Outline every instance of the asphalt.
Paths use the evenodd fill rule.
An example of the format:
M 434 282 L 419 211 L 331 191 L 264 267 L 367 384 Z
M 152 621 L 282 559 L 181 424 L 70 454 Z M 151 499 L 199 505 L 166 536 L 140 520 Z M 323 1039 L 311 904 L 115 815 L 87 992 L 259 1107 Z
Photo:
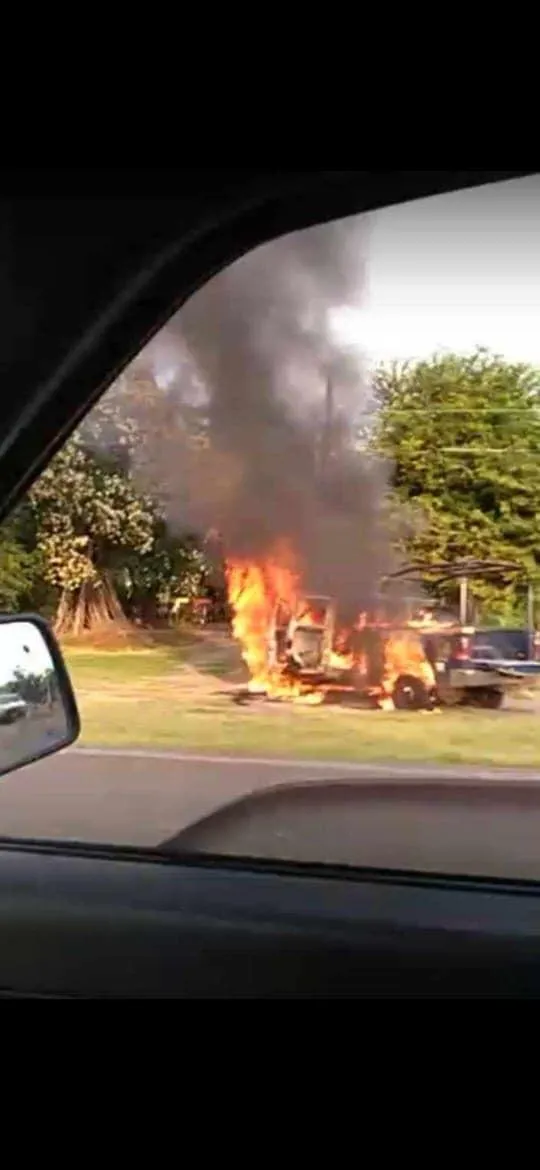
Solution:
M 131 845 L 156 846 L 196 821 L 235 799 L 264 789 L 310 779 L 372 776 L 377 769 L 345 764 L 326 764 L 260 759 L 238 759 L 220 756 L 211 757 L 129 750 L 71 749 L 0 778 L 0 836 L 55 838 Z M 392 769 L 382 769 L 379 774 L 392 776 Z
M 520 775 L 482 768 L 374 765 L 266 760 L 75 748 L 0 778 L 0 836 L 49 839 L 155 847 L 171 841 L 183 830 L 227 804 L 251 793 L 333 781 L 336 793 L 348 790 L 347 801 L 330 799 L 312 807 L 308 816 L 283 804 L 250 821 L 248 836 L 224 841 L 223 850 L 308 860 L 507 877 L 540 877 L 540 772 Z

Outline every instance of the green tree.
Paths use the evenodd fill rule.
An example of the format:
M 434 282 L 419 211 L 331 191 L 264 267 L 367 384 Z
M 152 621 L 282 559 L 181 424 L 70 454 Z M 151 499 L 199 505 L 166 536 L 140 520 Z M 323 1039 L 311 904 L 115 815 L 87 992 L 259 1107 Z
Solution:
M 87 449 L 80 434 L 76 434 L 68 441 L 31 490 L 30 498 L 37 528 L 37 549 L 42 558 L 45 580 L 58 588 L 60 595 L 56 623 L 59 634 L 75 634 L 125 619 L 115 586 L 115 577 L 126 554 L 150 555 L 153 549 L 158 518 L 153 501 L 138 490 L 129 472 L 120 465 L 117 458 L 99 456 Z
M 150 372 L 139 364 L 117 382 L 92 411 L 32 489 L 30 500 L 35 533 L 34 544 L 36 562 L 41 565 L 41 580 L 57 593 L 56 629 L 63 635 L 73 635 L 136 617 L 148 622 L 172 612 L 177 597 L 198 595 L 204 588 L 209 566 L 197 539 L 181 533 L 183 506 L 177 469 L 200 449 L 206 421 L 200 411 L 183 402 L 179 390 L 163 391 Z M 164 516 L 169 513 L 177 534 L 169 531 Z
M 35 577 L 35 559 L 33 554 L 25 549 L 20 542 L 12 537 L 9 532 L 2 533 L 0 541 L 0 610 L 11 612 L 20 611 L 24 606 L 24 601 L 31 595 Z
M 43 581 L 43 566 L 41 557 L 37 549 L 36 530 L 31 508 L 26 500 L 1 527 L 0 536 L 0 610 L 16 612 L 22 609 L 41 609 L 46 611 L 50 606 L 52 599 L 52 592 Z
M 524 364 L 512 364 L 481 350 L 470 356 L 442 356 L 413 364 L 383 366 L 376 371 L 374 387 L 379 406 L 374 436 L 375 447 L 392 462 L 394 496 L 413 507 L 414 524 L 402 546 L 403 554 L 432 563 L 469 557 L 505 559 L 520 564 L 522 581 L 538 575 L 540 560 L 540 372 Z M 509 578 L 502 592 L 484 583 L 472 586 L 478 597 L 493 607 L 511 608 L 515 601 L 514 587 Z
M 209 572 L 209 565 L 200 541 L 189 531 L 184 531 L 188 509 L 185 495 L 186 483 L 192 481 L 193 464 L 206 446 L 207 419 L 204 410 L 190 402 L 189 392 L 184 398 L 181 385 L 162 388 L 148 368 L 139 360 L 117 381 L 83 423 L 80 433 L 85 446 L 100 458 L 106 452 L 124 471 L 132 476 L 135 484 L 157 502 L 160 513 L 170 521 L 169 528 L 164 520 L 157 523 L 153 550 L 142 557 L 137 549 L 126 550 L 116 577 L 119 595 L 125 610 L 129 615 L 149 623 L 175 613 L 175 604 L 179 598 L 196 597 L 204 592 Z
M 11 687 L 28 703 L 42 703 L 48 700 L 51 701 L 54 694 L 56 678 L 55 670 L 47 670 L 40 674 L 29 673 L 18 668 L 14 672 Z
M 131 617 L 140 619 L 144 624 L 151 624 L 164 619 L 169 620 L 175 613 L 179 598 L 199 598 L 204 592 L 210 567 L 196 537 L 187 536 L 177 539 L 171 536 L 163 524 L 157 531 L 154 546 L 150 554 L 142 557 L 134 553 L 126 555 L 117 576 L 118 590 L 125 610 Z

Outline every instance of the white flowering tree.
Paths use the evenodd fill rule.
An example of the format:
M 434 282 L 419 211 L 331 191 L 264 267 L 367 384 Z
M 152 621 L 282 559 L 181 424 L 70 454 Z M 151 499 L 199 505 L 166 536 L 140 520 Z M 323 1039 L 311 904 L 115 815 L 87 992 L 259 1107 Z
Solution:
M 126 621 L 115 585 L 115 576 L 127 553 L 151 558 L 158 519 L 153 501 L 138 490 L 129 472 L 119 466 L 118 461 L 99 457 L 87 450 L 80 435 L 76 434 L 66 444 L 32 488 L 31 501 L 37 523 L 38 545 L 47 581 L 59 589 L 60 597 L 56 620 L 56 631 L 62 635 L 76 635 Z

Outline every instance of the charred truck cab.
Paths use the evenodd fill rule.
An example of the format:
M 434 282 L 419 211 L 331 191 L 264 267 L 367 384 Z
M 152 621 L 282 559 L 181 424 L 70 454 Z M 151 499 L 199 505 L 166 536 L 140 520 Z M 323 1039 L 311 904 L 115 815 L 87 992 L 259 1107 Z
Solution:
M 302 601 L 288 623 L 285 634 L 286 663 L 289 669 L 311 678 L 329 678 L 337 672 L 332 671 L 332 655 L 336 630 L 336 605 L 332 598 L 324 596 L 310 596 Z
M 279 669 L 285 676 L 312 687 L 327 686 L 347 690 L 363 697 L 368 705 L 382 706 L 387 701 L 396 709 L 429 709 L 436 705 L 437 699 L 434 676 L 423 649 L 421 636 L 412 629 L 366 622 L 344 632 L 339 624 L 336 600 L 330 596 L 311 595 L 302 599 L 291 614 L 284 605 L 276 605 L 269 632 L 268 663 L 272 670 Z M 390 643 L 403 650 L 394 657 L 398 664 L 391 673 L 388 668 Z
M 302 677 L 314 684 L 332 679 L 336 672 L 332 672 L 332 655 L 336 631 L 336 603 L 330 596 L 309 596 L 301 600 L 292 614 L 282 603 L 276 606 L 269 633 L 269 664 L 272 669 L 280 669 L 297 677 Z

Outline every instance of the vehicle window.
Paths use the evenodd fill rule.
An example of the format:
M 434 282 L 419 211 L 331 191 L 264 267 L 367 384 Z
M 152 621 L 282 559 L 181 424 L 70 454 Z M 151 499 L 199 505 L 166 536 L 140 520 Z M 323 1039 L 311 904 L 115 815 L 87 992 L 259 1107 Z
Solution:
M 540 878 L 540 664 L 538 660 L 540 535 L 540 176 L 401 205 L 297 233 L 262 246 L 214 278 L 187 303 L 126 370 L 70 438 L 0 533 L 0 609 L 39 612 L 51 621 L 63 647 L 80 705 L 83 731 L 78 748 L 5 777 L 0 783 L 0 820 L 3 835 L 83 840 L 173 849 L 198 848 L 195 823 L 244 798 L 245 848 L 223 821 L 217 851 L 332 863 Z M 249 811 L 257 793 L 280 790 L 279 815 L 257 804 L 257 831 Z M 316 786 L 309 816 L 287 796 L 306 784 Z
M 471 651 L 471 660 L 481 660 L 490 659 L 494 661 L 499 657 L 496 646 L 489 642 L 483 641 L 474 641 Z
M 529 632 L 525 630 L 492 630 L 479 632 L 474 642 L 473 649 L 474 655 L 478 657 L 485 651 L 490 653 L 492 658 L 520 659 L 524 660 L 531 656 L 531 649 L 529 645 Z

